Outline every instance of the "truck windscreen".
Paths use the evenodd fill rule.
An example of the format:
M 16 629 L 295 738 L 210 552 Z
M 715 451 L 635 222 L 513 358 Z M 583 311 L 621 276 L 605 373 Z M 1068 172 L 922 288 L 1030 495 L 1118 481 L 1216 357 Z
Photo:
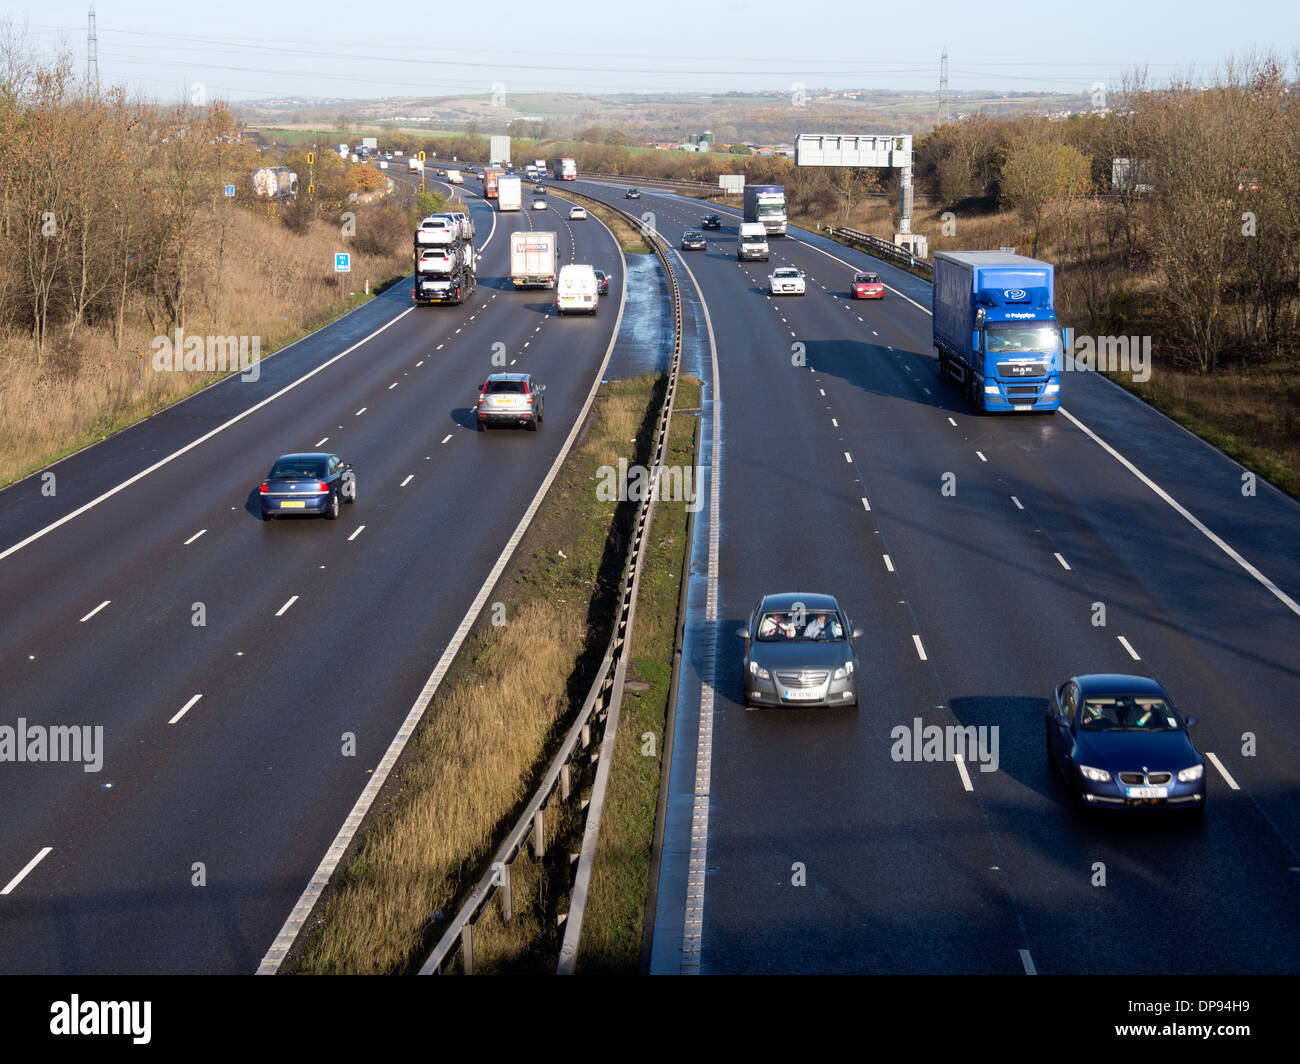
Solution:
M 1059 351 L 1061 347 L 1061 337 L 1057 327 L 1040 322 L 1002 323 L 988 326 L 985 331 L 985 349 L 988 354 L 1005 355 L 1044 353 Z

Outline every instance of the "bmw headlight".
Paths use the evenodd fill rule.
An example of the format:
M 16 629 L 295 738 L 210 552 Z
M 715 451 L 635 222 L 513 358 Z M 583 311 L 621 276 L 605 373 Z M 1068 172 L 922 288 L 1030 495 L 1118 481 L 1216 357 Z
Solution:
M 768 670 L 757 665 L 756 661 L 750 660 L 749 670 L 752 675 L 765 680 L 770 679 L 770 674 Z
M 1202 778 L 1204 771 L 1204 765 L 1196 765 L 1179 771 L 1177 778 L 1179 782 L 1190 782 L 1198 780 Z
M 1084 765 L 1078 765 L 1078 769 L 1081 775 L 1086 779 L 1095 782 L 1105 782 L 1111 779 L 1110 773 L 1108 771 Z

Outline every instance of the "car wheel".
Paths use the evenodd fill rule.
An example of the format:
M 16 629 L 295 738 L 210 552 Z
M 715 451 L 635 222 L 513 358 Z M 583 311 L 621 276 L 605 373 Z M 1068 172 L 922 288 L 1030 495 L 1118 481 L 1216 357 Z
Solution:
M 334 520 L 338 518 L 340 511 L 339 492 L 331 492 L 329 507 L 325 514 L 327 520 Z
M 265 509 L 261 509 L 261 520 L 264 522 L 269 522 L 274 519 L 274 515 Z
M 476 427 L 478 432 L 484 432 L 486 429 L 485 421 L 479 420 L 476 423 Z

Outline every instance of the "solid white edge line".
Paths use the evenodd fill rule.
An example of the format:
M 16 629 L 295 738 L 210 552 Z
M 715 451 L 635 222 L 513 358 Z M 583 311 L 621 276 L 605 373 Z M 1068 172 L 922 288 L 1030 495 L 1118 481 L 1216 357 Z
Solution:
M 1300 617 L 1300 605 L 1257 569 L 1125 457 L 1061 406 L 1060 412 L 1126 468 L 1145 485 L 1170 506 L 1275 596 L 1295 614 Z
M 888 554 L 882 555 L 888 572 L 894 572 L 895 570 L 891 559 Z
M 1235 780 L 1213 752 L 1206 751 L 1205 756 L 1209 759 L 1232 790 L 1241 790 Z
M 1 561 L 116 494 L 264 407 L 363 345 L 390 327 L 415 308 L 407 308 L 377 330 L 338 354 L 332 357 L 272 395 L 262 400 L 220 425 L 78 508 L 1 552 Z
M 413 474 L 409 474 L 400 484 L 399 487 L 405 487 L 413 478 Z
M 1054 556 L 1063 568 L 1068 571 L 1071 571 L 1071 567 L 1059 552 L 1054 552 Z
M 358 527 L 347 539 L 348 543 L 352 541 L 363 531 L 366 526 L 363 524 Z
M 103 609 L 110 604 L 111 600 L 105 600 L 80 619 L 78 623 L 83 623 L 91 618 Z
M 278 617 L 283 615 L 298 600 L 299 596 L 295 594 L 289 598 L 281 608 L 276 612 L 275 616 Z
M 203 697 L 202 694 L 196 694 L 167 722 L 170 724 L 175 724 Z
M 0 890 L 0 895 L 9 895 L 35 867 L 41 861 L 52 851 L 52 847 L 47 846 L 38 852 L 17 875 L 13 877 L 5 887 Z
M 1132 658 L 1134 660 L 1141 660 L 1140 657 L 1126 638 L 1127 637 L 1121 635 L 1117 637 L 1119 641 Z
M 968 792 L 973 792 L 973 786 L 967 769 L 965 765 L 964 758 L 960 753 L 954 753 L 954 760 L 961 777 L 964 790 Z
M 912 636 L 920 661 L 926 661 L 928 659 L 919 634 L 913 634 Z
M 619 309 L 601 366 L 595 374 L 589 394 L 556 458 L 502 552 L 486 578 L 384 754 L 291 912 L 260 962 L 257 975 L 272 975 L 276 973 L 343 857 L 361 824 L 423 716 L 428 704 L 526 531 L 583 426 L 604 376 L 617 341 L 626 302 L 626 288 L 621 288 Z M 602 223 L 617 250 L 626 277 L 626 259 L 613 233 Z
M 202 529 L 189 539 L 185 541 L 183 545 L 190 545 L 199 538 L 206 533 L 207 529 Z
M 1026 975 L 1035 976 L 1038 974 L 1029 950 L 1025 949 L 1019 949 L 1019 956 Z

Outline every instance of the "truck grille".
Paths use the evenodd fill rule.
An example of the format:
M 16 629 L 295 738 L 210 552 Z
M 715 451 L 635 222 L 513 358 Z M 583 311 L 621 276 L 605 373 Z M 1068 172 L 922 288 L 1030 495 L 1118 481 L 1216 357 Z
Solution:
M 776 677 L 780 684 L 788 688 L 812 688 L 817 687 L 825 683 L 829 674 L 824 670 L 807 670 L 798 672 L 776 672 Z
M 1046 368 L 1044 363 L 1020 363 L 1002 362 L 997 364 L 1000 378 L 1007 379 L 1034 377 L 1041 377 L 1046 375 Z
M 1039 388 L 1039 385 L 1008 385 L 1005 390 L 1009 396 L 1016 396 L 1020 395 L 1037 396 Z

